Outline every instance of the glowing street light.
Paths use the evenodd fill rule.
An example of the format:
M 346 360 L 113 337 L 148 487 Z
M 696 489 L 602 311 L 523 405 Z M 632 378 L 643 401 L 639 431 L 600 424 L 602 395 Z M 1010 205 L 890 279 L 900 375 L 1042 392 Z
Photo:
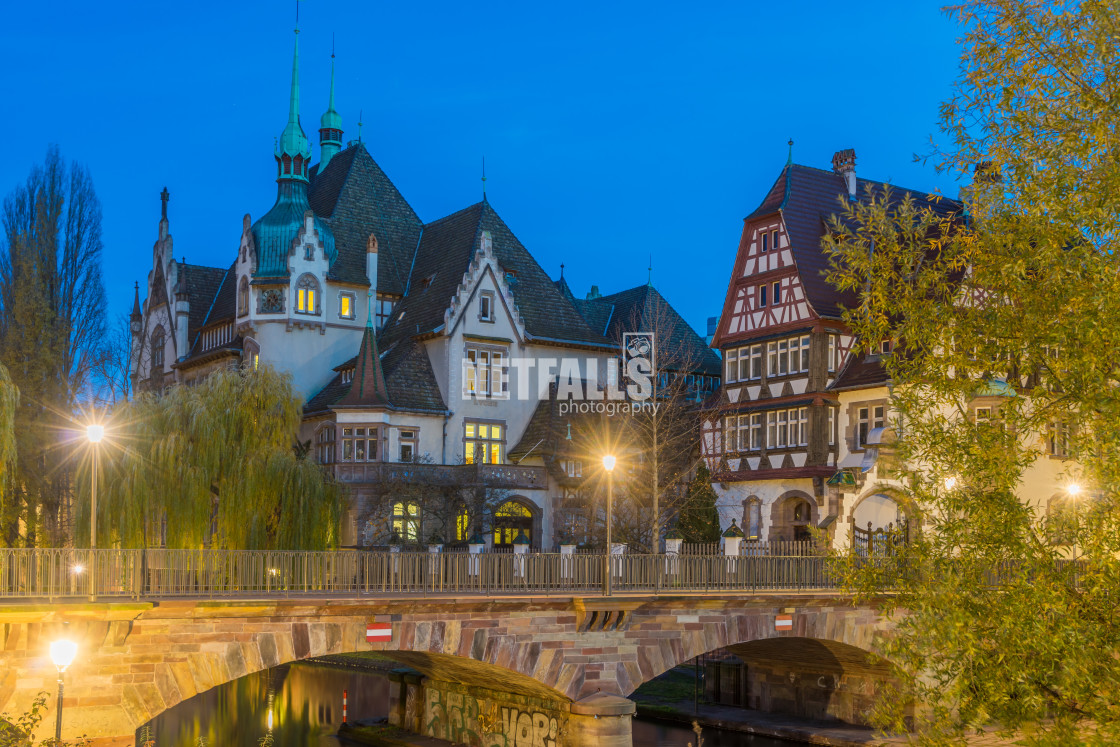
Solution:
M 63 674 L 73 661 L 77 652 L 77 643 L 64 638 L 52 642 L 49 647 L 51 659 L 58 671 L 58 696 L 56 712 L 56 742 L 61 743 L 63 696 Z
M 950 476 L 945 478 L 944 483 L 945 489 L 951 491 L 957 486 L 958 480 L 956 476 Z
M 86 429 L 87 439 L 92 443 L 98 443 L 104 438 L 105 429 L 103 425 L 99 424 L 89 424 Z
M 605 564 L 606 570 L 604 580 L 604 596 L 611 596 L 611 567 L 613 508 L 613 472 L 616 462 L 616 457 L 608 454 L 603 456 L 602 461 L 603 467 L 607 474 L 608 491 L 607 500 L 606 535 L 606 551 Z
M 1080 495 L 1082 491 L 1082 488 L 1080 484 L 1076 482 L 1072 482 L 1066 486 L 1066 490 L 1067 494 L 1071 497 L 1076 497 Z

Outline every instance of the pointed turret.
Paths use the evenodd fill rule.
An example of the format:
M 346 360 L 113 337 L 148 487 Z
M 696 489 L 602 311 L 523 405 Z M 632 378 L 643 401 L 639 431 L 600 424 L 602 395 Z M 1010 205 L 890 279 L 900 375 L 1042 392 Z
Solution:
M 308 199 L 308 177 L 311 146 L 299 122 L 299 51 L 297 26 L 292 76 L 288 122 L 276 145 L 275 155 L 278 167 L 278 190 L 276 204 L 251 228 L 256 249 L 253 277 L 275 280 L 287 278 L 290 271 L 288 262 L 292 243 L 305 225 L 305 218 L 311 210 Z M 332 266 L 337 256 L 334 236 L 326 222 L 312 213 L 314 228 Z
M 130 327 L 134 335 L 138 335 L 141 330 L 142 314 L 139 296 L 138 282 L 136 282 L 134 288 L 134 302 L 130 317 Z
M 320 137 L 321 156 L 318 170 L 319 174 L 323 173 L 332 157 L 340 151 L 342 146 L 342 118 L 335 108 L 335 84 L 334 55 L 332 51 L 332 62 L 330 90 L 328 108 L 321 118 Z
M 311 152 L 310 142 L 302 129 L 299 119 L 299 51 L 298 38 L 299 30 L 297 26 L 294 50 L 288 122 L 277 143 L 275 155 L 278 166 L 278 180 L 296 180 L 306 182 Z
M 339 399 L 336 406 L 385 406 L 389 404 L 387 389 L 377 347 L 372 315 L 372 294 L 370 294 L 369 308 L 366 325 L 349 392 Z

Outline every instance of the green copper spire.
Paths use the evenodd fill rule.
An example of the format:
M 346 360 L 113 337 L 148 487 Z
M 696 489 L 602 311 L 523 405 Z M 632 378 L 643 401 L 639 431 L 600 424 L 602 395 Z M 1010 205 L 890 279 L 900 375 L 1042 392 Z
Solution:
M 299 30 L 297 25 L 293 58 L 292 78 L 288 122 L 281 135 L 275 153 L 278 165 L 278 180 L 290 180 L 307 181 L 308 161 L 311 155 L 311 145 L 300 124 L 299 117 L 299 49 L 298 38 Z
M 318 173 L 322 173 L 333 156 L 341 150 L 342 142 L 342 118 L 335 108 L 335 78 L 333 42 L 332 43 L 332 59 L 330 93 L 327 111 L 321 116 L 320 139 L 321 155 Z

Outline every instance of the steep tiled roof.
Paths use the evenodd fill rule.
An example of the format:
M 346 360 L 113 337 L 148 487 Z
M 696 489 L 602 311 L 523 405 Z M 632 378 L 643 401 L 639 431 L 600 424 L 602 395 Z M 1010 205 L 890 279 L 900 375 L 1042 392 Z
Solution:
M 378 240 L 378 290 L 383 293 L 403 295 L 423 224 L 415 212 L 361 143 L 355 143 L 333 157 L 320 175 L 318 165 L 312 168 L 309 202 L 316 215 L 327 219 L 335 238 L 338 256 L 331 268 L 331 278 L 362 285 L 367 283 L 366 258 L 368 237 L 373 234 Z
M 600 345 L 609 343 L 604 337 L 591 329 L 566 295 L 560 291 L 488 203 L 484 201 L 429 224 L 425 225 L 412 272 L 407 294 L 397 307 L 386 329 L 387 340 L 391 341 L 436 330 L 443 324 L 444 315 L 469 266 L 483 231 L 491 232 L 494 253 L 502 270 L 511 275 L 511 292 L 527 332 L 534 337 Z
M 889 376 L 882 363 L 879 355 L 872 355 L 864 351 L 849 359 L 832 384 L 829 389 L 834 391 L 885 386 L 889 380 Z
M 664 367 L 674 370 L 684 367 L 693 372 L 699 372 L 719 376 L 721 369 L 719 358 L 655 288 L 650 285 L 643 285 L 628 290 L 590 300 L 576 301 L 576 305 L 596 330 L 612 341 L 621 342 L 623 332 L 651 332 L 657 335 L 656 347 L 665 354 Z
M 821 239 L 827 230 L 829 216 L 842 214 L 844 201 L 848 199 L 844 178 L 831 171 L 794 164 L 785 167 L 759 206 L 744 220 L 751 221 L 780 211 L 789 235 L 791 250 L 808 300 L 818 315 L 839 319 L 844 308 L 856 303 L 855 295 L 851 293 L 841 294 L 827 280 L 828 260 L 821 248 Z M 961 206 L 957 201 L 944 198 L 936 198 L 920 190 L 911 190 L 876 181 L 857 178 L 857 198 L 865 202 L 869 186 L 879 197 L 885 187 L 891 186 L 893 198 L 900 201 L 908 194 L 923 207 L 927 206 L 944 215 L 960 212 Z
M 227 272 L 226 269 L 184 263 L 179 266 L 179 289 L 185 288 L 188 295 L 189 305 L 188 330 L 188 339 L 192 345 L 197 332 L 205 323 L 209 313 Z
M 443 413 L 447 409 L 442 397 L 427 353 L 422 343 L 406 338 L 379 355 L 388 396 L 386 405 L 392 409 Z M 333 406 L 347 404 L 344 400 L 351 391 L 353 382 L 343 382 L 343 372 L 354 370 L 361 357 L 357 356 L 335 368 L 337 373 L 330 383 L 308 401 L 304 408 L 307 413 L 325 410 Z M 376 403 L 360 403 L 372 407 L 381 406 Z
M 389 403 L 385 379 L 382 369 L 374 331 L 371 323 L 367 323 L 362 338 L 360 349 L 354 367 L 354 376 L 349 391 L 337 401 L 336 405 L 357 407 L 386 405 Z

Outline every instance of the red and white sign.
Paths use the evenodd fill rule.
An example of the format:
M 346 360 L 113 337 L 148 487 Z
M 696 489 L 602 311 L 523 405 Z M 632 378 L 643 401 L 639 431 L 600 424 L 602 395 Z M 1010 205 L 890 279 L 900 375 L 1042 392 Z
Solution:
M 788 631 L 792 631 L 792 625 L 793 621 L 791 615 L 777 615 L 775 619 L 775 628 L 780 631 L 784 630 Z
M 388 642 L 392 640 L 392 623 L 371 623 L 367 625 L 366 637 L 368 643 L 383 642 Z

